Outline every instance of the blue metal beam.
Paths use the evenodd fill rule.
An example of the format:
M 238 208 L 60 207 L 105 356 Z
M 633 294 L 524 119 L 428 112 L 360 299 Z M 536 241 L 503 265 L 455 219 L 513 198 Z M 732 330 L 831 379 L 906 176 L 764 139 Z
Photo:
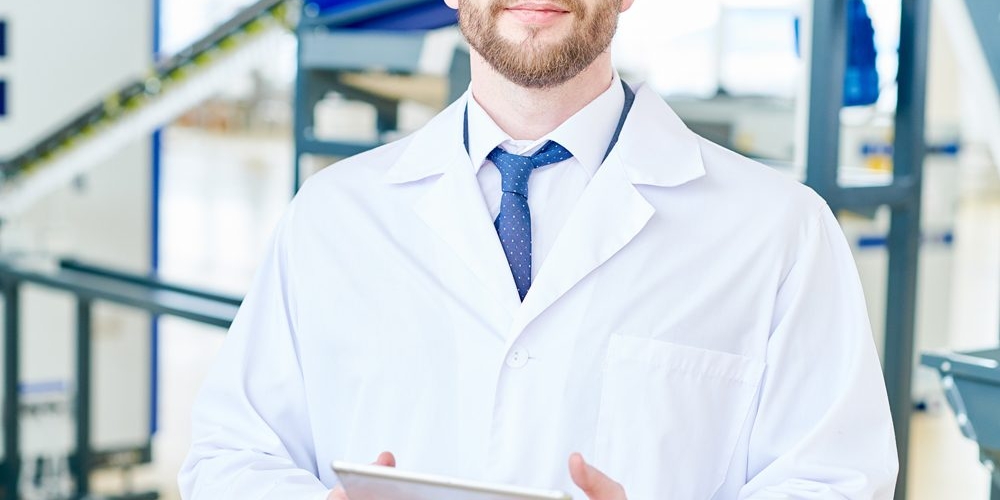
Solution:
M 847 0 L 814 0 L 813 5 L 813 20 L 812 24 L 808 130 L 808 140 L 806 164 L 806 184 L 826 198 L 839 189 L 838 178 L 840 132 L 840 111 L 842 104 L 844 77 L 846 66 L 846 28 Z
M 0 279 L 16 283 L 27 282 L 54 289 L 68 291 L 80 298 L 110 302 L 147 311 L 156 314 L 163 314 L 175 316 L 228 329 L 239 307 L 230 300 L 219 300 L 183 292 L 181 287 L 165 286 L 154 286 L 130 280 L 124 280 L 111 276 L 70 269 L 61 269 L 52 273 L 36 271 L 15 266 L 5 262 L 0 262 Z
M 0 475 L 3 481 L 0 488 L 4 498 L 18 498 L 21 463 L 20 450 L 20 427 L 19 422 L 20 396 L 18 391 L 19 373 L 19 348 L 20 294 L 17 282 L 0 277 L 0 293 L 4 302 L 3 377 L 3 406 L 2 410 L 3 436 L 3 460 Z
M 914 203 L 914 186 L 911 178 L 901 178 L 895 179 L 892 185 L 878 186 L 838 187 L 823 191 L 817 190 L 834 211 L 845 210 L 852 210 L 862 214 L 881 206 L 898 207 L 906 207 Z
M 300 28 L 310 28 L 318 26 L 333 28 L 400 30 L 421 30 L 432 29 L 455 24 L 457 20 L 455 12 L 448 7 L 440 0 L 327 0 L 307 2 L 303 7 L 303 17 L 300 23 Z
M 299 64 L 302 69 L 334 69 L 344 71 L 371 69 L 374 65 L 382 70 L 390 72 L 417 72 L 423 47 L 424 33 L 389 31 L 342 31 L 322 32 L 309 30 L 300 33 L 299 38 L 300 49 Z
M 162 129 L 157 129 L 151 134 L 150 205 L 150 271 L 153 276 L 158 272 L 160 264 L 160 244 L 161 212 L 160 208 L 161 186 L 162 151 Z M 158 430 L 159 388 L 159 322 L 157 316 L 153 315 L 150 321 L 150 415 L 149 431 L 151 436 Z M 161 35 L 162 31 L 161 0 L 152 0 L 152 57 L 154 64 L 159 61 L 161 49 Z
M 885 378 L 892 412 L 901 471 L 897 478 L 896 499 L 906 499 L 906 490 L 910 421 L 912 410 L 912 382 L 921 201 L 922 175 L 925 152 L 925 120 L 926 82 L 930 0 L 902 0 L 898 78 L 898 93 L 893 164 L 894 182 L 908 182 L 913 192 L 912 203 L 893 208 L 889 236 L 889 251 L 885 337 Z

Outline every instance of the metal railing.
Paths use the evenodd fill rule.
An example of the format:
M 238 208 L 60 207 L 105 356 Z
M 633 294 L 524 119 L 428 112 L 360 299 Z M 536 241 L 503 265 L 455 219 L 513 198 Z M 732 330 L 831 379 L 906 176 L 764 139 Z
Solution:
M 19 358 L 20 340 L 22 335 L 20 317 L 20 290 L 23 285 L 29 284 L 72 294 L 76 303 L 76 363 L 75 370 L 76 390 L 73 408 L 75 424 L 75 446 L 69 463 L 74 482 L 74 498 L 85 498 L 90 491 L 89 473 L 97 466 L 129 453 L 148 461 L 151 449 L 98 451 L 93 448 L 91 436 L 91 343 L 93 336 L 92 312 L 95 303 L 102 302 L 118 304 L 159 315 L 170 315 L 227 329 L 234 318 L 242 299 L 163 281 L 153 276 L 136 275 L 74 261 L 62 261 L 55 270 L 40 270 L 9 261 L 0 261 L 0 294 L 3 298 L 4 334 L 3 347 L 3 459 L 0 463 L 0 499 L 17 499 L 21 472 L 19 371 L 21 363 Z

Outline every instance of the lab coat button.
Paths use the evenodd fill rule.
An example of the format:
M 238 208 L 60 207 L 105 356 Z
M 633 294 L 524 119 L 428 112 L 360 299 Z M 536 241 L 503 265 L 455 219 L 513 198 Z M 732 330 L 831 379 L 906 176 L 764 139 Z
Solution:
M 511 350 L 506 359 L 506 365 L 511 368 L 515 368 L 515 369 L 524 367 L 528 363 L 529 357 L 527 349 L 520 347 L 516 347 Z

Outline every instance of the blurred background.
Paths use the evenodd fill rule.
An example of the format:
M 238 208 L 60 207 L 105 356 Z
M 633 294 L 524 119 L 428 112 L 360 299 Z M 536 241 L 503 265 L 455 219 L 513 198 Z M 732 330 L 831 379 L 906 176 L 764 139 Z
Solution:
M 0 317 L 4 318 L 0 498 L 178 498 L 175 476 L 190 443 L 190 406 L 277 222 L 298 186 L 321 167 L 414 131 L 468 88 L 468 53 L 451 12 L 440 0 L 82 0 L 70 2 L 0 0 Z M 858 263 L 890 395 L 904 465 L 897 499 L 1000 499 L 1000 294 L 1000 3 L 990 0 L 640 0 L 622 17 L 612 53 L 625 80 L 646 83 L 663 95 L 693 131 L 811 185 L 835 209 Z

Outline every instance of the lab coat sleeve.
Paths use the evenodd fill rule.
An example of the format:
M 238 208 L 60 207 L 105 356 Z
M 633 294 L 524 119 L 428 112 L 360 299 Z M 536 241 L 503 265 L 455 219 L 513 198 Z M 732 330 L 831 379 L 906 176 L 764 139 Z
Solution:
M 307 499 L 318 500 L 327 498 L 328 490 L 317 478 L 317 468 L 296 339 L 293 275 L 286 253 L 294 207 L 291 207 L 279 226 L 270 249 L 233 323 L 221 350 L 196 399 L 192 416 L 192 446 L 179 474 L 179 484 L 182 497 L 189 500 Z
M 766 367 L 756 417 L 752 424 L 748 457 L 747 483 L 741 490 L 738 499 L 892 499 L 897 469 L 897 456 L 887 397 L 856 266 L 840 227 L 828 207 L 823 205 L 803 231 L 803 241 L 778 291 L 766 356 Z

